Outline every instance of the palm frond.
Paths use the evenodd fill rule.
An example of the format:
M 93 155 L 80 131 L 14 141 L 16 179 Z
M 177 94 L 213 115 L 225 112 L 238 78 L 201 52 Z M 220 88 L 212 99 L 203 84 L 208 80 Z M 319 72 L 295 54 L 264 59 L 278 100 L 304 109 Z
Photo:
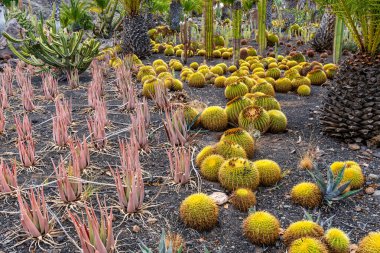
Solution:
M 380 42 L 380 4 L 378 0 L 316 0 L 317 3 L 326 6 L 330 6 L 334 13 L 341 18 L 350 32 L 355 43 L 357 45 L 361 52 L 366 53 L 375 54 L 379 48 Z
M 181 4 L 183 8 L 184 13 L 185 13 L 188 15 L 192 13 L 192 12 L 196 12 L 198 14 L 202 13 L 203 1 L 201 0 L 181 0 Z

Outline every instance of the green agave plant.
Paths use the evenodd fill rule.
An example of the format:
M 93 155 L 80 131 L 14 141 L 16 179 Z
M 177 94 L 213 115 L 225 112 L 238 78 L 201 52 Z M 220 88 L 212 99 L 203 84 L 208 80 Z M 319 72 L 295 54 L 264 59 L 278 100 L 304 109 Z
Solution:
M 341 170 L 335 178 L 334 175 L 330 167 L 327 171 L 327 183 L 318 169 L 318 164 L 314 174 L 312 171 L 307 170 L 310 175 L 311 175 L 323 194 L 323 198 L 325 202 L 330 205 L 334 202 L 332 201 L 337 201 L 345 199 L 360 192 L 363 189 L 359 189 L 351 191 L 347 191 L 351 181 L 346 182 L 342 183 L 343 178 L 346 167 Z
M 60 18 L 61 23 L 63 27 L 70 27 L 74 30 L 85 29 L 85 30 L 92 29 L 93 25 L 91 16 L 88 14 L 90 6 L 88 2 L 87 1 L 75 0 L 70 0 L 70 3 L 68 4 L 64 2 L 63 3 L 61 7 Z
M 163 228 L 161 235 L 158 248 L 158 253 L 182 253 L 183 251 L 183 246 L 181 245 L 179 249 L 177 251 L 173 251 L 173 246 L 171 242 L 167 248 L 166 243 L 166 234 L 164 229 Z M 141 250 L 141 253 L 153 253 L 153 250 L 147 247 L 144 243 L 139 240 L 140 242 L 139 246 Z

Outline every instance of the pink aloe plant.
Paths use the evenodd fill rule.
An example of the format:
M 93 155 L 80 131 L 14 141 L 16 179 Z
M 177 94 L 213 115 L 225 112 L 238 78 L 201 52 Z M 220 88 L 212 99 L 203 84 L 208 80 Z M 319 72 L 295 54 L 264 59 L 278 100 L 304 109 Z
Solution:
M 17 184 L 17 176 L 16 165 L 14 162 L 12 165 L 12 169 L 10 169 L 3 159 L 1 159 L 0 168 L 0 193 L 9 193 L 16 189 L 17 189 L 18 185 Z
M 19 117 L 15 116 L 15 120 L 16 130 L 18 134 L 18 138 L 17 145 L 18 148 L 21 161 L 24 167 L 30 167 L 34 165 L 36 160 L 35 157 L 35 146 L 34 141 L 32 135 L 32 130 L 31 123 L 27 115 L 25 113 L 22 123 Z
M 116 69 L 116 77 L 118 90 L 123 100 L 123 104 L 125 108 L 126 109 L 130 111 L 134 110 L 136 107 L 136 93 L 135 88 L 132 81 L 132 74 L 130 70 L 129 71 L 123 63 L 121 66 Z
M 184 116 L 182 111 L 181 110 L 176 112 L 171 107 L 170 111 L 166 109 L 165 112 L 165 116 L 164 125 L 165 129 L 168 139 L 172 146 L 179 145 L 185 145 L 189 138 L 189 136 L 187 124 Z
M 99 105 L 93 116 L 88 118 L 87 121 L 89 131 L 91 135 L 91 140 L 93 144 L 96 148 L 101 149 L 105 148 L 106 144 L 106 139 L 105 128 L 107 123 L 107 119 L 106 117 L 107 113 L 101 105 Z
M 169 107 L 170 103 L 168 98 L 167 95 L 167 91 L 166 87 L 162 84 L 160 84 L 155 86 L 155 91 L 153 95 L 151 93 L 151 96 L 157 107 L 161 109 L 165 109 Z
M 31 123 L 27 114 L 24 114 L 22 122 L 18 116 L 15 116 L 15 120 L 16 130 L 18 135 L 18 139 L 22 141 L 33 138 L 32 137 L 32 130 Z
M 24 167 L 30 167 L 34 165 L 36 161 L 35 156 L 35 146 L 34 141 L 32 138 L 24 141 L 18 140 L 17 145 L 18 148 L 21 161 Z
M 89 84 L 94 87 L 97 92 L 98 92 L 99 96 L 104 96 L 104 87 L 103 85 L 104 81 L 104 77 L 103 70 L 100 64 L 97 64 L 97 61 L 93 61 L 91 67 L 92 78 L 92 82 Z
M 3 72 L 0 76 L 0 80 L 2 85 L 5 89 L 8 95 L 11 96 L 13 95 L 13 82 L 14 78 L 13 71 L 12 67 L 8 64 L 5 64 L 5 67 L 3 68 Z
M 2 107 L 4 109 L 9 108 L 8 95 L 6 91 L 6 89 L 4 85 L 3 85 L 0 90 L 0 107 Z
M 114 172 L 111 168 L 111 172 L 114 178 L 120 206 L 128 213 L 134 213 L 138 211 L 142 208 L 144 197 L 144 184 L 142 176 L 142 171 L 139 159 L 138 150 L 135 143 L 130 143 L 128 146 L 125 141 L 119 140 L 120 150 L 121 169 L 121 173 L 118 171 Z
M 116 243 L 113 232 L 112 221 L 113 219 L 112 208 L 109 213 L 107 213 L 106 206 L 102 207 L 99 202 L 100 210 L 100 222 L 98 219 L 93 208 L 86 207 L 87 225 L 86 225 L 85 221 L 81 221 L 77 215 L 72 213 L 69 210 L 69 215 L 74 225 L 81 243 L 81 246 L 83 253 L 110 253 L 114 252 L 116 247 Z
M 68 142 L 70 138 L 69 134 L 68 133 L 68 127 L 66 122 L 64 118 L 56 116 L 56 117 L 53 118 L 53 139 L 56 145 L 60 147 L 65 147 Z
M 20 211 L 20 216 L 21 224 L 25 232 L 29 235 L 34 238 L 40 238 L 46 236 L 51 231 L 52 227 L 49 218 L 43 190 L 43 187 L 36 196 L 33 190 L 31 189 L 28 195 L 28 198 L 30 202 L 30 207 L 28 204 L 22 197 L 19 191 L 17 195 Z
M 74 70 L 68 71 L 67 70 L 66 75 L 69 86 L 71 89 L 75 89 L 79 87 L 79 74 L 77 69 L 72 69 Z
M 180 184 L 185 184 L 190 181 L 191 167 L 191 149 L 189 148 L 181 147 L 177 147 L 173 146 L 172 152 L 169 150 L 167 150 L 167 154 L 169 159 L 170 171 L 175 183 Z
M 29 73 L 24 71 L 22 67 L 19 67 L 19 65 L 17 65 L 15 73 L 16 73 L 16 80 L 21 89 L 21 94 L 22 102 L 23 106 L 26 111 L 31 111 L 35 109 L 33 102 L 34 95 L 33 88 L 31 81 L 31 77 Z
M 132 140 L 138 144 L 138 149 L 147 149 L 148 147 L 148 136 L 146 130 L 146 126 L 145 119 L 143 114 L 139 114 L 136 116 L 132 116 L 134 115 L 130 114 L 131 123 L 130 136 L 131 140 Z
M 146 127 L 148 127 L 150 124 L 150 115 L 149 106 L 146 98 L 144 97 L 142 102 L 138 104 L 137 109 L 136 107 L 136 112 L 137 118 L 144 118 L 145 126 Z
M 3 108 L 0 104 L 0 135 L 1 135 L 5 132 L 5 128 L 6 120 Z
M 67 203 L 73 202 L 81 198 L 82 190 L 81 175 L 81 171 L 78 166 L 73 166 L 69 165 L 66 171 L 62 157 L 57 167 L 53 161 L 53 166 L 56 174 L 58 187 L 59 197 L 60 195 L 61 200 Z
M 58 82 L 56 78 L 49 72 L 41 75 L 42 81 L 43 90 L 44 94 L 46 100 L 50 100 L 52 101 L 57 97 L 58 93 Z
M 93 64 L 92 69 L 92 80 L 88 87 L 88 105 L 93 108 L 95 108 L 97 103 L 98 102 L 102 100 L 101 98 L 104 94 L 104 88 L 103 86 L 104 78 L 103 74 L 99 66 Z
M 64 100 L 58 99 L 56 101 L 55 99 L 56 116 L 62 119 L 66 124 L 68 127 L 72 122 L 72 99 L 68 100 L 62 99 Z
M 87 137 L 83 136 L 83 142 L 80 142 L 80 140 L 70 140 L 69 143 L 70 151 L 72 158 L 74 168 L 75 167 L 82 171 L 83 170 L 89 165 L 90 161 L 90 156 L 86 138 Z

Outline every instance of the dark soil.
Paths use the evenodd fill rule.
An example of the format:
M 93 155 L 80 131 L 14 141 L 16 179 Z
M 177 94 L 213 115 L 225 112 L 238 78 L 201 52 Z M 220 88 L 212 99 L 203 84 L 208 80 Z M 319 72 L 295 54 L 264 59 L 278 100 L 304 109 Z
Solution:
M 91 169 L 84 175 L 83 179 L 103 184 L 94 185 L 96 193 L 88 200 L 96 207 L 96 195 L 106 199 L 109 207 L 113 206 L 115 235 L 118 235 L 118 252 L 140 252 L 138 245 L 140 240 L 150 247 L 156 249 L 162 228 L 180 234 L 185 238 L 187 252 L 203 252 L 204 245 L 212 252 L 285 252 L 285 248 L 281 240 L 274 246 L 260 249 L 251 244 L 242 236 L 241 222 L 248 216 L 227 204 L 220 207 L 219 225 L 211 231 L 201 233 L 185 227 L 178 217 L 179 205 L 185 197 L 200 190 L 209 194 L 216 191 L 226 192 L 218 183 L 212 183 L 202 179 L 196 187 L 184 186 L 180 188 L 168 185 L 169 168 L 165 150 L 167 139 L 162 126 L 162 115 L 150 101 L 152 120 L 150 142 L 151 152 L 141 155 L 142 166 L 145 172 L 144 176 L 146 195 L 145 203 L 150 207 L 146 210 L 152 213 L 141 218 L 137 216 L 123 220 L 123 216 L 117 208 L 117 198 L 115 188 L 108 185 L 114 183 L 109 171 L 109 165 L 114 166 L 119 164 L 118 151 L 118 138 L 128 137 L 129 114 L 118 109 L 122 102 L 118 99 L 114 84 L 107 83 L 106 88 L 106 98 L 109 111 L 108 116 L 112 123 L 106 134 L 110 134 L 122 129 L 126 131 L 109 138 L 107 150 L 101 152 L 91 149 Z M 352 150 L 338 141 L 322 135 L 316 113 L 326 92 L 326 87 L 312 87 L 312 95 L 308 97 L 300 97 L 292 93 L 275 95 L 288 119 L 288 131 L 281 134 L 263 134 L 257 143 L 257 150 L 253 160 L 262 159 L 271 159 L 279 163 L 283 170 L 285 176 L 275 187 L 258 189 L 256 209 L 269 211 L 281 220 L 282 229 L 291 223 L 302 219 L 304 212 L 302 208 L 293 204 L 289 198 L 289 192 L 294 185 L 302 181 L 313 181 L 306 171 L 298 169 L 299 159 L 310 149 L 315 149 L 318 161 L 328 164 L 338 160 L 354 160 L 360 163 L 366 176 L 372 173 L 379 175 L 380 150 L 371 150 L 364 147 L 356 151 Z M 54 104 L 38 98 L 43 96 L 40 78 L 35 78 L 33 82 L 38 110 L 28 114 L 33 123 L 33 132 L 39 161 L 36 170 L 30 171 L 19 169 L 18 182 L 24 189 L 54 180 L 54 173 L 51 160 L 57 163 L 60 156 L 66 157 L 69 153 L 68 149 L 58 150 L 53 148 L 51 119 L 54 114 Z M 369 232 L 379 230 L 380 202 L 363 191 L 354 197 L 334 204 L 332 208 L 325 207 L 310 212 L 316 215 L 320 213 L 322 220 L 334 216 L 332 225 L 340 228 L 347 232 L 354 243 Z M 11 249 L 11 247 L 24 239 L 10 235 L 19 229 L 18 203 L 15 197 L 1 197 L 0 205 L 0 249 L 6 252 L 28 252 L 29 242 Z M 86 118 L 89 114 L 87 102 L 87 85 L 90 79 L 89 73 L 84 73 L 81 88 L 72 91 L 64 84 L 60 84 L 60 91 L 67 98 L 72 98 L 74 122 L 70 132 L 80 137 L 88 134 Z M 10 98 L 12 107 L 6 111 L 7 121 L 7 131 L 5 136 L 0 136 L 0 157 L 7 160 L 19 159 L 15 143 L 17 135 L 14 126 L 13 116 L 23 112 L 19 96 Z M 189 88 L 186 84 L 185 91 L 175 97 L 185 96 L 187 102 L 197 100 L 210 105 L 218 105 L 224 107 L 227 101 L 224 97 L 224 90 L 210 86 L 200 89 Z M 54 204 L 58 197 L 55 183 L 44 187 L 51 213 L 58 217 L 68 234 L 79 244 L 76 232 L 68 217 L 64 207 L 59 207 Z M 195 130 L 193 144 L 197 149 L 194 155 L 203 147 L 218 141 L 222 133 Z M 42 246 L 50 252 L 78 252 L 57 223 L 54 227 L 61 232 L 55 241 L 63 245 L 59 247 Z M 189 59 L 189 63 L 203 60 L 195 57 Z M 150 61 L 158 58 L 171 59 L 157 54 Z M 83 212 L 82 207 L 74 207 L 72 211 Z M 367 181 L 367 187 L 370 183 L 375 189 L 379 186 Z M 109 73 L 109 81 L 113 79 L 113 73 Z M 193 170 L 193 180 L 198 181 Z M 137 226 L 142 230 L 134 232 Z M 208 63 L 212 65 L 220 61 Z

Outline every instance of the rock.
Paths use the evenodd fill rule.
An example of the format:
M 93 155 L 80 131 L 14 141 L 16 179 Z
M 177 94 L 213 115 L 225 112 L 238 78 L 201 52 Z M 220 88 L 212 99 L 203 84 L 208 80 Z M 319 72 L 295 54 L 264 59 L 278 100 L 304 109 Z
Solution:
M 380 176 L 375 174 L 369 174 L 367 178 L 369 181 L 373 181 L 376 182 L 380 180 Z
M 366 194 L 370 195 L 374 193 L 375 191 L 376 190 L 372 187 L 367 187 L 365 190 Z
M 1 50 L 0 53 L 0 60 L 5 61 L 7 61 L 12 58 L 12 52 L 7 49 L 5 50 Z
M 138 225 L 134 225 L 132 228 L 132 230 L 134 233 L 138 233 L 142 230 L 141 229 Z
M 380 190 L 375 190 L 377 191 L 374 191 L 373 195 L 372 195 L 376 201 L 377 200 L 380 204 Z
M 34 1 L 30 1 L 30 3 L 32 7 L 33 12 L 36 14 L 42 13 L 42 14 L 44 18 L 45 19 L 51 16 L 52 10 L 51 8 L 52 6 L 50 2 L 52 1 L 48 0 L 32 0 Z M 24 1 L 24 7 L 28 8 L 29 3 L 28 1 Z M 65 0 L 65 2 L 69 2 L 67 1 Z
M 357 144 L 349 144 L 348 147 L 352 150 L 357 151 L 355 150 L 360 150 L 360 146 Z
M 150 224 L 153 224 L 157 222 L 157 219 L 155 218 L 148 218 L 147 222 Z
M 58 236 L 57 241 L 59 243 L 63 243 L 65 241 L 66 237 L 64 236 Z
M 14 18 L 10 20 L 6 23 L 6 25 L 5 32 L 12 36 L 13 37 L 18 39 L 22 38 L 20 36 L 20 32 L 22 29 L 21 27 L 15 18 Z
M 359 247 L 355 244 L 351 244 L 350 247 L 350 253 L 352 253 L 356 252 L 356 251 L 358 248 Z
M 208 197 L 210 197 L 215 201 L 217 205 L 221 205 L 225 204 L 228 200 L 228 196 L 225 193 L 221 192 L 214 192 Z

